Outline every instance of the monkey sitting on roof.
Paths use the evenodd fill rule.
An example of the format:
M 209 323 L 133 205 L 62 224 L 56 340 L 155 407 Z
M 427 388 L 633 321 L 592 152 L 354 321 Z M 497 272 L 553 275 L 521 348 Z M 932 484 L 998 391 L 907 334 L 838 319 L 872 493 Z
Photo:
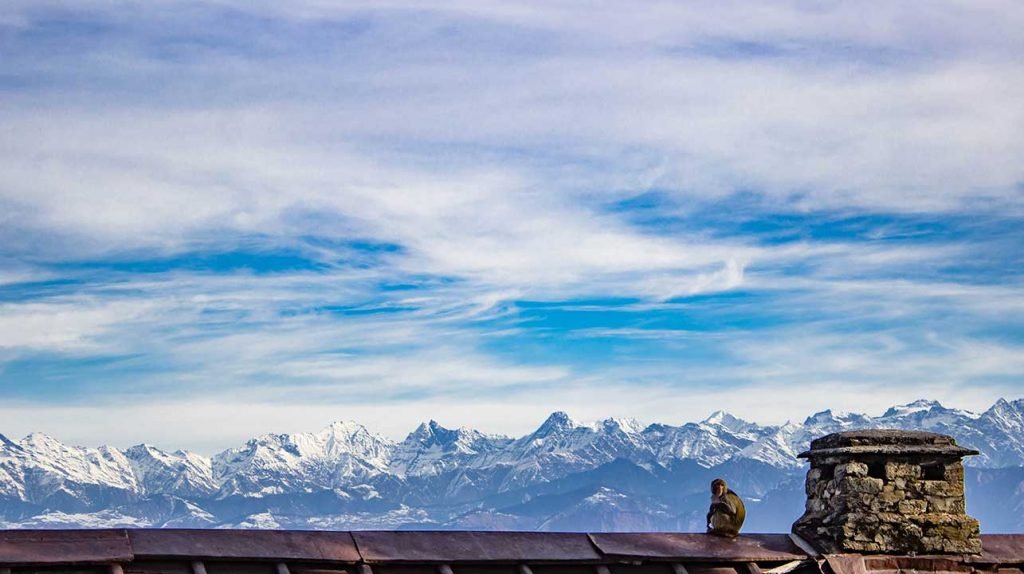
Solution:
M 733 538 L 738 535 L 745 519 L 745 507 L 743 502 L 736 493 L 729 489 L 724 479 L 718 478 L 711 482 L 711 503 L 707 517 L 707 532 L 711 534 Z

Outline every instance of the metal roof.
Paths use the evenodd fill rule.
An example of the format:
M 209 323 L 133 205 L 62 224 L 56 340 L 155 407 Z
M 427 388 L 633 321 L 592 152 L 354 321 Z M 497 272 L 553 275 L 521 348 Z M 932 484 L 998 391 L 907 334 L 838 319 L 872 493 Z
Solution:
M 695 533 L 597 533 L 589 535 L 595 545 L 606 557 L 652 560 L 701 560 L 716 561 L 720 560 L 739 561 L 787 561 L 804 559 L 808 556 L 785 534 L 751 534 L 732 539 Z
M 596 562 L 602 558 L 585 533 L 497 532 L 469 531 L 454 532 L 434 531 L 367 531 L 352 533 L 364 562 L 370 563 L 391 562 L 449 563 L 458 562 L 502 562 L 506 563 L 575 561 L 580 562 Z
M 142 529 L 126 531 L 134 554 L 141 556 L 165 558 L 190 557 L 194 558 L 306 560 L 356 563 L 362 559 L 350 532 L 311 531 L 228 530 L 174 529 Z
M 94 530 L 72 531 L 50 530 L 37 531 L 25 530 L 0 531 L 0 563 L 10 564 L 93 563 L 105 563 L 129 561 L 134 557 L 126 530 Z
M 557 533 L 454 531 L 360 531 L 350 532 L 230 530 L 114 529 L 106 530 L 36 530 L 0 531 L 0 574 L 560 574 L 913 574 L 918 571 L 935 573 L 1024 574 L 1024 535 L 982 535 L 984 552 L 977 556 L 817 556 L 786 534 L 749 534 L 733 540 L 702 534 L 676 533 Z

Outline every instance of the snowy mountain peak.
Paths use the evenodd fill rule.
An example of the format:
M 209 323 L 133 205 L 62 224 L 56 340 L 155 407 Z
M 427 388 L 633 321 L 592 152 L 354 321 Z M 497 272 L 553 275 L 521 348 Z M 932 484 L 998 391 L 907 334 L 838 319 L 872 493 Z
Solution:
M 447 435 L 454 431 L 445 427 L 435 420 L 432 419 L 427 422 L 422 423 L 408 436 L 413 437 L 413 436 L 421 438 L 428 439 Z
M 386 453 L 394 447 L 394 443 L 384 437 L 371 432 L 361 424 L 350 421 L 337 421 L 314 435 L 299 433 L 288 436 L 289 441 L 299 447 L 301 451 L 313 453 L 317 456 L 321 456 L 332 459 L 348 455 L 370 459 L 376 464 L 382 464 Z
M 68 448 L 61 441 L 51 436 L 41 432 L 33 432 L 23 438 L 20 442 L 21 446 L 34 448 L 38 450 L 47 449 L 61 449 Z
M 158 459 L 166 459 L 175 458 L 180 455 L 167 453 L 152 445 L 144 443 L 142 443 L 129 447 L 123 452 L 130 458 L 140 458 L 144 457 Z
M 449 429 L 432 420 L 419 425 L 403 442 L 395 446 L 389 467 L 400 476 L 436 476 L 466 463 L 474 457 L 485 456 L 511 440 L 503 437 L 490 436 L 469 428 Z
M 909 403 L 901 405 L 897 405 L 890 408 L 883 414 L 883 418 L 887 418 L 907 415 L 918 412 L 927 411 L 934 409 L 941 409 L 945 408 L 937 401 L 923 399 L 919 399 Z
M 1012 408 L 1010 403 L 1004 398 L 1000 397 L 989 409 L 989 411 L 1004 411 L 1008 409 Z
M 1016 413 L 1024 411 L 1024 399 L 1019 399 L 1012 402 L 1008 401 L 1003 398 L 999 398 L 984 414 L 987 415 L 1005 415 L 1011 413 Z
M 371 434 L 365 426 L 353 421 L 337 421 L 332 423 L 316 434 L 323 436 L 344 437 L 346 440 L 359 435 L 369 435 Z
M 551 414 L 533 434 L 534 436 L 539 437 L 546 436 L 556 432 L 581 426 L 582 425 L 573 419 L 566 413 L 562 411 L 556 411 Z
M 645 426 L 635 419 L 631 418 L 620 418 L 613 417 L 605 419 L 601 422 L 601 426 L 607 430 L 621 430 L 628 433 L 640 433 L 644 430 Z
M 169 453 L 149 444 L 139 444 L 125 450 L 124 454 L 130 462 L 135 477 L 143 493 L 155 492 L 172 494 L 184 497 L 207 496 L 215 492 L 217 487 L 212 474 L 212 462 L 207 458 L 180 450 L 173 453 Z
M 1017 432 L 1024 433 L 1024 399 L 1019 399 L 1013 402 L 1009 402 L 1003 399 L 999 399 L 995 404 L 982 414 L 980 418 L 1001 428 L 1012 429 Z
M 820 429 L 838 425 L 846 427 L 867 426 L 871 426 L 871 420 L 868 416 L 861 414 L 842 411 L 834 411 L 831 409 L 827 409 L 805 418 L 804 426 Z
M 715 410 L 712 414 L 702 421 L 702 422 L 710 424 L 721 424 L 724 420 L 734 418 L 730 414 L 723 410 Z
M 826 410 L 818 412 L 806 418 L 803 424 L 808 425 L 825 424 L 834 422 L 835 418 L 831 409 L 826 409 Z
M 434 436 L 435 421 L 431 420 L 432 421 L 420 423 L 406 438 L 405 441 L 417 441 L 428 440 Z
M 404 442 L 410 443 L 427 448 L 437 445 L 443 448 L 465 446 L 485 436 L 477 431 L 463 427 L 456 429 L 451 429 L 444 427 L 434 420 L 420 424 L 417 429 L 410 433 Z
M 718 410 L 702 421 L 703 424 L 722 427 L 733 432 L 741 433 L 748 430 L 755 425 L 747 421 L 738 418 L 722 410 Z

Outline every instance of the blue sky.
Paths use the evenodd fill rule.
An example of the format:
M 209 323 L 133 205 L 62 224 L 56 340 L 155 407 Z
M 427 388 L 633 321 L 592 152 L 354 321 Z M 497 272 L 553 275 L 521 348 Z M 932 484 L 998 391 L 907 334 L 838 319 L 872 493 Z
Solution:
M 15 437 L 35 429 L 84 444 L 148 442 L 209 452 L 260 433 L 315 429 L 335 419 L 354 419 L 397 439 L 423 419 L 511 434 L 527 432 L 555 409 L 583 419 L 620 415 L 673 424 L 701 418 L 720 407 L 759 422 L 784 422 L 824 408 L 872 412 L 923 396 L 975 410 L 1024 393 L 1024 40 L 1024 7 L 1015 2 L 693 2 L 441 2 L 58 2 L 13 0 L 0 6 L 0 432 Z

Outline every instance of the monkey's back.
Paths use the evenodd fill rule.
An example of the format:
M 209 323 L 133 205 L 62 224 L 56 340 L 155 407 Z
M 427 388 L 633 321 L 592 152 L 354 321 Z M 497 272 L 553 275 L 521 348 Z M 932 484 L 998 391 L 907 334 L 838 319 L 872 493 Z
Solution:
M 730 504 L 736 509 L 735 520 L 737 534 L 745 521 L 746 513 L 744 504 L 741 498 L 732 491 L 728 490 L 725 496 L 728 499 Z

